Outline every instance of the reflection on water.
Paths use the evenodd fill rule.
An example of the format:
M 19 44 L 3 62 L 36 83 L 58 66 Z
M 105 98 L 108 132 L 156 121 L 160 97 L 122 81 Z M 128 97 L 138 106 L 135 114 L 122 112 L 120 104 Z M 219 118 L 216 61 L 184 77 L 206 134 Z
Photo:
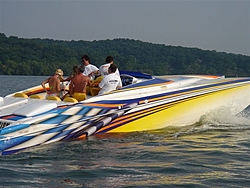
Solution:
M 29 185 L 37 185 L 58 186 L 67 185 L 79 187 L 113 187 L 140 186 L 144 187 L 151 186 L 164 186 L 162 185 L 189 187 L 199 186 L 212 187 L 218 185 L 226 186 L 226 184 L 247 186 L 245 181 L 249 182 L 250 175 L 248 166 L 250 149 L 249 139 L 250 129 L 246 130 L 230 131 L 212 130 L 191 134 L 183 135 L 176 137 L 166 129 L 161 132 L 147 132 L 126 134 L 115 137 L 100 138 L 92 137 L 91 139 L 71 142 L 64 142 L 53 144 L 46 146 L 41 146 L 36 149 L 10 156 L 2 156 L 1 160 L 0 173 L 5 172 L 0 181 L 1 185 L 9 180 L 9 175 L 19 177 L 14 181 L 14 185 L 24 181 L 29 182 Z

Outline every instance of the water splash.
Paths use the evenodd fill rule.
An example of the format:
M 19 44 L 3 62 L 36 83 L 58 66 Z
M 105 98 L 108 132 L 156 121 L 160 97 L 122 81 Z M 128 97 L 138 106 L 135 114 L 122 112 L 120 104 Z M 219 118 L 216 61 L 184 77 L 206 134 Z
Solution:
M 181 129 L 173 135 L 176 137 L 184 135 L 195 134 L 208 131 L 214 130 L 218 131 L 233 130 L 250 130 L 250 108 L 247 108 L 240 113 L 236 115 L 233 113 L 233 109 L 227 107 L 223 107 L 216 110 L 210 112 L 206 114 L 200 118 L 200 121 L 193 125 L 187 126 Z
M 201 119 L 200 123 L 203 125 L 205 124 L 210 125 L 213 127 L 218 127 L 223 128 L 223 127 L 227 128 L 232 128 L 236 127 L 239 129 L 241 129 L 250 128 L 250 111 L 243 111 L 240 113 L 236 115 L 233 113 L 232 109 L 224 107 L 225 108 L 220 108 L 216 110 L 212 111 L 208 113 L 204 116 Z

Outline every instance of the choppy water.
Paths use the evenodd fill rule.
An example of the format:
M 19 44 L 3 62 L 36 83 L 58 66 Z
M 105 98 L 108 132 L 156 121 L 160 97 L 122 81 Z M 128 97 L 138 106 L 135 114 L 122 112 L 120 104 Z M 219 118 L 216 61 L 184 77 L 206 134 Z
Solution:
M 87 140 L 68 142 L 63 142 L 35 148 L 13 155 L 0 157 L 0 187 L 117 187 L 188 187 L 192 188 L 197 187 L 249 187 L 250 183 L 250 117 L 230 116 L 230 109 L 223 109 L 220 111 L 211 113 L 205 117 L 203 121 L 195 125 L 178 128 L 168 128 L 156 131 L 124 134 L 118 134 L 108 135 L 104 137 L 91 137 Z M 39 84 L 47 77 L 10 76 L 0 76 L 0 86 L 1 86 L 0 97 L 15 91 Z

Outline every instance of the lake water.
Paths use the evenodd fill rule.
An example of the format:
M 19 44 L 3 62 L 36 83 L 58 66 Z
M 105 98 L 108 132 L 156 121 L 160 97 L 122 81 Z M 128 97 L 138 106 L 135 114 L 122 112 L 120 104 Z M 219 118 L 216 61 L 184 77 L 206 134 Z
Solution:
M 68 142 L 62 142 L 45 146 L 34 148 L 21 153 L 8 156 L 0 156 L 0 187 L 94 187 L 186 187 L 194 188 L 199 187 L 250 187 L 250 117 L 230 116 L 230 109 L 224 109 L 217 112 L 212 112 L 206 116 L 204 121 L 197 124 L 180 128 L 173 127 L 155 131 L 124 134 L 116 134 L 99 137 L 91 137 L 87 140 Z M 0 76 L 0 96 L 4 96 L 13 92 L 33 86 L 41 83 L 46 77 L 36 76 Z

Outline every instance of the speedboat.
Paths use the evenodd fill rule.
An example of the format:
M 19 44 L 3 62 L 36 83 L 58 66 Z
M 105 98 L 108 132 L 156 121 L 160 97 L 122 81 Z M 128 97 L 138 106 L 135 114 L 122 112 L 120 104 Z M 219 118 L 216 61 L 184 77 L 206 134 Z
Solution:
M 120 73 L 123 85 L 122 89 L 117 90 L 101 95 L 92 94 L 95 92 L 89 92 L 85 100 L 77 101 L 73 98 L 67 97 L 62 101 L 56 97 L 50 99 L 45 97 L 46 93 L 40 85 L 10 94 L 4 97 L 0 97 L 0 151 L 1 155 L 6 155 L 15 153 L 31 147 L 62 141 L 85 139 L 90 136 L 101 134 L 129 132 L 144 131 L 160 129 L 170 126 L 185 126 L 193 124 L 199 121 L 202 116 L 221 107 L 226 107 L 230 108 L 233 114 L 237 114 L 246 108 L 250 103 L 250 77 L 244 77 L 226 78 L 222 75 L 179 75 L 153 76 L 137 72 L 124 71 Z M 91 91 L 98 90 L 98 88 L 90 88 Z

